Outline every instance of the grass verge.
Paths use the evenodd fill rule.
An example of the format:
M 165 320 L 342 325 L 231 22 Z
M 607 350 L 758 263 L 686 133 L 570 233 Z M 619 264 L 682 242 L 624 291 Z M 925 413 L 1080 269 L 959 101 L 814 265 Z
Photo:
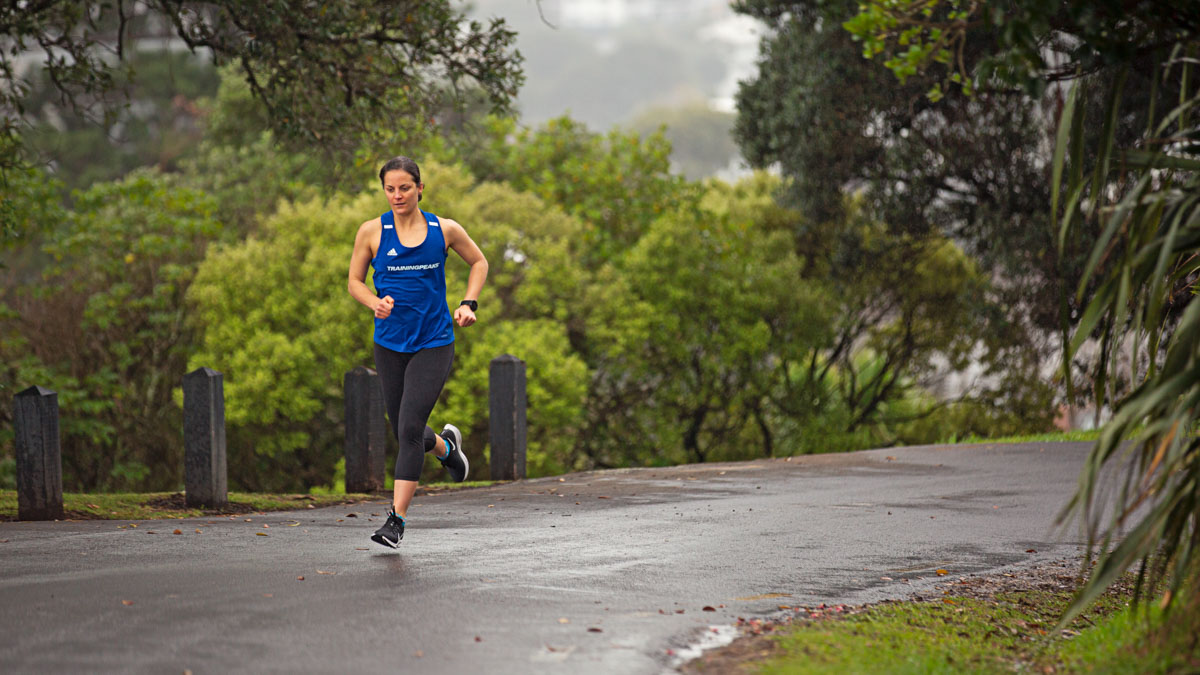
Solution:
M 229 492 L 229 505 L 220 509 L 201 509 L 187 506 L 183 492 L 152 493 L 64 493 L 63 498 L 66 519 L 91 520 L 97 519 L 127 520 L 172 519 L 212 515 L 289 510 L 371 501 L 388 502 L 390 493 L 364 494 L 274 494 Z M 0 521 L 15 521 L 19 513 L 16 490 L 0 490 Z M 451 484 L 431 484 L 418 488 L 418 495 L 427 494 L 465 487 L 475 487 L 491 485 L 486 481 Z
M 941 442 L 947 444 L 1021 443 L 1046 442 L 1061 442 L 1094 441 L 1098 439 L 1101 432 L 1099 428 L 1089 430 L 1078 430 L 1019 435 L 995 438 L 987 438 L 971 435 L 960 438 L 952 437 Z
M 758 673 L 764 675 L 843 673 L 949 674 L 956 673 L 1190 673 L 1200 672 L 1200 649 L 1195 602 L 1166 618 L 1152 602 L 1133 608 L 1131 583 L 1118 584 L 1065 630 L 1055 630 L 1059 617 L 1074 595 L 1074 583 L 1057 588 L 1042 587 L 1019 588 L 1012 585 L 993 593 L 947 594 L 931 600 L 890 602 L 859 608 L 825 608 L 803 613 L 782 625 L 764 627 L 751 625 L 750 636 L 726 648 L 731 653 L 706 655 L 686 666 L 686 673 Z

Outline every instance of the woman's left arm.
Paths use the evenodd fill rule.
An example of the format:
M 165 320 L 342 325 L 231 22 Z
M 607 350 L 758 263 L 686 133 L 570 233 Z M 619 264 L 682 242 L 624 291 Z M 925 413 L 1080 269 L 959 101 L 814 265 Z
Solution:
M 443 232 L 449 248 L 454 250 L 470 267 L 464 300 L 477 300 L 486 280 L 489 268 L 488 263 L 483 253 L 461 225 L 454 220 L 442 219 Z M 475 312 L 465 305 L 461 305 L 454 310 L 454 322 L 462 328 L 473 324 L 476 320 Z

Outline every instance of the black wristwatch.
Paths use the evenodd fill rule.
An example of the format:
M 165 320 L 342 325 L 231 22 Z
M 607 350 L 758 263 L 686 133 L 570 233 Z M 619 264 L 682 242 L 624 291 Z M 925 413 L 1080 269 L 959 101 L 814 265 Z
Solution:
M 463 300 L 460 304 L 460 306 L 466 306 L 473 312 L 477 312 L 478 302 L 475 300 Z

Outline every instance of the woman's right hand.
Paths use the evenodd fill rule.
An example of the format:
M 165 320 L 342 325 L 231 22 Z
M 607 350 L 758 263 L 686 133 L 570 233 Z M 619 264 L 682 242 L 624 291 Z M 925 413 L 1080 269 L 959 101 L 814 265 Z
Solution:
M 390 314 L 394 305 L 394 299 L 390 296 L 386 296 L 379 298 L 374 308 L 374 316 L 379 319 L 386 319 Z

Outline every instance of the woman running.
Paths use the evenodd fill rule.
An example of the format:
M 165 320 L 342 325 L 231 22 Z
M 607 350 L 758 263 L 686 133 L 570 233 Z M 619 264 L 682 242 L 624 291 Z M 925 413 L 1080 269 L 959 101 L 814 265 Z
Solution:
M 465 328 L 476 322 L 477 299 L 488 273 L 488 264 L 482 252 L 459 223 L 420 210 L 418 206 L 424 186 L 417 163 L 405 156 L 386 161 L 379 173 L 383 191 L 391 207 L 386 213 L 359 226 L 349 268 L 348 293 L 375 314 L 374 359 L 381 380 L 388 419 L 400 445 L 395 468 L 393 505 L 385 524 L 374 533 L 372 540 L 395 549 L 403 536 L 407 509 L 417 486 L 426 452 L 433 452 L 456 483 L 464 480 L 469 469 L 460 430 L 450 423 L 437 435 L 426 423 L 449 375 L 454 355 L 454 333 L 446 300 L 445 263 L 451 248 L 470 266 L 465 298 L 453 312 L 453 323 Z M 374 293 L 365 284 L 368 264 L 374 268 Z

